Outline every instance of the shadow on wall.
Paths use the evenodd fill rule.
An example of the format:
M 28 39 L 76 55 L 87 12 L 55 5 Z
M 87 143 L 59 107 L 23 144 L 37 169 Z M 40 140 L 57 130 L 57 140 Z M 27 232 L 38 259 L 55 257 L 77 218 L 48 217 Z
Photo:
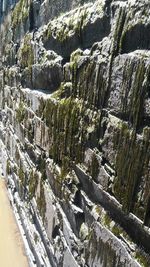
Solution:
M 150 49 L 150 24 L 146 25 L 142 24 L 138 24 L 132 27 L 127 31 L 123 34 L 121 42 L 121 53 L 127 53 L 131 52 L 135 50 L 141 49 L 148 50 Z

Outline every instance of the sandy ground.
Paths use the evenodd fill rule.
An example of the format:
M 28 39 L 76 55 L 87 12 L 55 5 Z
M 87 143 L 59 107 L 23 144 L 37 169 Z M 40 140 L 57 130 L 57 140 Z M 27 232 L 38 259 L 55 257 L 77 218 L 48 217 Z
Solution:
M 13 212 L 10 205 L 8 197 L 4 179 L 0 179 L 0 266 L 3 267 L 29 267 L 25 253 L 22 239 L 17 225 L 15 219 Z

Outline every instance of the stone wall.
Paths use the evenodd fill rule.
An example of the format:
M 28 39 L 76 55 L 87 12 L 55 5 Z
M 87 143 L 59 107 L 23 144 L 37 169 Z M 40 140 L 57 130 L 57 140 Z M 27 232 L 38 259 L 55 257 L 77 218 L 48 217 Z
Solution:
M 1 27 L 0 112 L 0 137 L 5 147 L 2 158 L 3 171 L 6 178 L 15 177 L 15 189 L 19 194 L 20 200 L 27 207 L 36 227 L 50 262 L 50 266 L 68 267 L 73 266 L 97 267 L 150 266 L 150 178 L 150 53 L 149 49 L 150 5 L 148 1 L 66 1 L 44 1 L 20 0 L 13 8 L 8 5 L 6 15 L 2 7 L 3 19 Z M 42 229 L 46 231 L 46 238 Z

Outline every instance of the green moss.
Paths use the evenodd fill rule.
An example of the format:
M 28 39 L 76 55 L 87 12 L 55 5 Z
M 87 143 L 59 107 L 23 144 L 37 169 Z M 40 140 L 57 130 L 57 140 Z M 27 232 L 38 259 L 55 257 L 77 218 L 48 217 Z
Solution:
M 20 123 L 24 120 L 26 112 L 25 113 L 25 108 L 23 103 L 21 101 L 19 104 L 19 107 L 16 111 L 16 120 Z
M 115 141 L 115 146 L 117 147 L 116 166 L 116 170 L 117 178 L 116 176 L 114 187 L 115 197 L 122 203 L 124 211 L 128 212 L 133 211 L 136 201 L 139 201 L 137 197 L 137 189 L 142 182 L 141 179 L 144 173 L 144 170 L 148 168 L 148 164 L 147 153 L 148 142 L 144 139 L 143 141 L 139 141 L 134 130 L 131 131 L 124 123 L 119 131 L 119 135 L 117 132 L 118 141 Z
M 47 126 L 50 127 L 51 130 L 54 124 L 54 122 L 53 121 L 56 114 L 55 113 L 57 110 L 57 103 L 55 103 L 52 99 L 48 99 L 45 104 L 42 104 L 42 106 L 40 106 L 43 110 L 43 118 L 45 121 Z
M 106 90 L 105 91 L 106 82 L 104 78 L 103 79 L 104 74 L 104 70 L 105 69 L 101 68 L 101 65 L 97 66 L 94 60 L 92 60 L 86 59 L 84 63 L 81 66 L 80 61 L 82 55 L 82 51 L 78 49 L 76 52 L 71 55 L 71 60 L 70 65 L 72 81 L 73 88 L 72 91 L 72 96 L 83 100 L 88 103 L 88 108 L 94 110 L 98 108 L 102 108 L 103 105 L 105 100 L 105 96 Z
M 34 231 L 34 241 L 36 245 L 39 240 L 38 236 Z
M 50 145 L 49 150 L 49 157 L 53 159 L 62 169 L 63 173 L 67 171 L 72 162 L 78 163 L 83 161 L 86 144 L 88 140 L 93 141 L 92 139 L 97 140 L 96 137 L 97 125 L 99 125 L 99 120 L 97 119 L 94 120 L 93 112 L 89 110 L 87 113 L 87 108 L 82 100 L 78 100 L 72 97 L 66 97 L 66 85 L 68 90 L 72 90 L 71 83 L 68 84 L 62 84 L 62 88 L 57 91 L 57 93 L 52 95 L 51 98 L 47 99 L 44 103 L 42 102 L 39 108 L 42 110 L 41 118 L 42 118 L 49 130 L 49 141 Z M 89 133 L 88 129 L 91 125 L 92 131 L 92 138 Z M 66 159 L 68 162 L 66 168 Z M 93 168 L 93 174 L 94 172 L 94 166 Z M 57 101 L 57 96 L 59 98 Z M 70 95 L 70 92 L 67 94 Z
M 25 176 L 24 172 L 22 168 L 20 168 L 18 172 L 18 175 L 22 186 L 26 185 L 25 184 Z
M 62 99 L 59 103 L 54 104 L 51 100 L 46 105 L 45 113 L 45 117 L 48 127 L 49 125 L 50 130 L 52 133 L 52 145 L 50 149 L 50 156 L 57 162 L 62 163 L 63 159 L 65 156 L 69 156 L 71 153 L 73 156 L 72 150 L 75 150 L 75 147 L 73 147 L 73 141 L 77 132 L 78 127 L 79 126 L 75 124 L 79 122 L 78 114 L 77 109 L 78 111 L 77 104 L 70 98 L 66 99 Z M 74 137 L 71 144 L 71 139 L 73 133 Z M 75 153 L 74 156 L 75 158 Z
M 88 170 L 93 179 L 96 180 L 98 176 L 99 172 L 99 162 L 95 154 L 93 153 L 91 162 L 89 166 Z
M 139 250 L 138 252 L 137 250 L 135 257 L 137 260 L 141 265 L 141 266 L 145 267 L 149 267 L 149 264 L 150 260 L 149 256 L 144 253 L 144 252 Z
M 88 14 L 88 10 L 84 8 L 85 9 L 80 9 L 80 10 L 78 18 L 77 20 L 75 16 L 65 17 L 62 16 L 55 20 L 56 27 L 51 23 L 48 24 L 48 26 L 43 35 L 44 40 L 46 41 L 53 36 L 58 41 L 62 43 L 67 41 L 73 34 L 78 34 L 79 38 L 81 39 L 80 41 L 82 42 L 82 31 L 87 21 L 86 19 Z M 57 23 L 59 26 L 59 27 L 57 27 Z M 61 23 L 61 27 L 60 27 L 60 23 Z M 60 21 L 61 18 L 61 22 Z
M 11 168 L 10 161 L 11 160 L 7 159 L 6 169 L 7 175 L 11 174 Z
M 102 212 L 102 207 L 99 205 L 98 204 L 95 208 L 96 211 L 99 216 L 101 216 Z
M 30 174 L 29 183 L 29 198 L 32 199 L 35 195 L 36 189 L 38 185 L 38 182 L 39 178 L 38 173 L 32 170 Z
M 140 129 L 138 128 L 142 127 L 144 115 L 144 102 L 145 98 L 148 93 L 149 84 L 148 80 L 149 74 L 149 70 L 146 70 L 145 61 L 141 58 L 137 61 L 136 61 L 132 59 L 128 59 L 125 61 L 123 73 L 121 91 L 122 89 L 122 97 L 121 102 L 122 106 L 121 107 L 122 111 L 121 111 L 123 118 L 124 120 L 124 118 L 130 122 L 135 130 Z
M 128 139 L 127 138 L 128 134 L 125 136 L 123 136 L 124 140 L 122 140 L 122 147 L 119 147 L 117 156 L 116 160 L 117 174 L 117 179 L 115 182 L 115 189 L 116 197 L 120 200 L 123 205 L 123 209 L 128 212 L 131 211 L 133 196 L 137 181 L 138 181 L 138 173 L 135 172 L 135 170 L 138 166 L 135 165 L 139 163 L 138 160 L 135 160 L 135 156 L 138 156 L 138 147 L 136 147 L 134 139 L 135 139 L 134 135 Z
M 34 137 L 34 126 L 32 125 L 32 121 L 29 121 L 28 124 L 28 130 L 27 128 L 28 135 L 28 139 L 31 144 L 33 143 Z
M 20 157 L 20 155 L 17 147 L 16 145 L 15 156 L 15 160 L 18 161 L 19 161 Z M 19 120 L 20 118 L 22 122 L 22 117 L 21 119 L 20 114 L 18 114 L 19 118 Z M 18 122 L 20 122 L 18 119 L 17 117 Z
M 25 22 L 27 19 L 29 15 L 30 5 L 30 0 L 29 2 L 25 0 L 20 0 L 16 5 L 12 13 L 12 19 L 11 24 L 12 22 L 12 27 L 15 28 L 19 25 L 20 25 L 21 22 Z
M 52 97 L 58 99 L 68 98 L 71 94 L 72 88 L 72 84 L 70 83 L 62 83 L 60 87 L 57 91 L 53 93 Z
M 43 220 L 44 223 L 45 219 L 46 205 L 46 203 L 44 189 L 43 183 L 41 179 L 40 188 L 40 195 L 37 199 L 37 206 L 40 214 Z
M 52 35 L 52 31 L 50 25 L 49 26 L 46 33 L 46 39 L 49 39 Z
M 63 178 L 64 177 L 69 173 L 71 165 L 70 167 L 70 159 L 66 156 L 64 156 L 62 160 L 61 173 L 62 180 Z
M 119 237 L 122 232 L 122 231 L 119 226 L 116 225 L 115 224 L 111 230 L 113 234 L 117 237 Z
M 144 108 L 144 96 L 146 92 L 145 88 L 143 87 L 143 83 L 145 76 L 145 67 L 144 62 L 140 61 L 137 68 L 133 86 L 131 92 L 132 92 L 131 96 L 130 109 L 130 118 L 129 118 L 135 129 L 137 129 L 142 124 Z
M 104 217 L 104 226 L 105 224 L 108 228 L 109 227 L 112 220 L 108 214 L 106 213 Z
M 23 45 L 20 49 L 20 63 L 22 68 L 24 68 L 28 67 L 31 73 L 32 70 L 32 66 L 34 63 L 34 52 L 31 42 L 32 38 L 30 34 L 26 34 L 26 37 L 25 35 Z

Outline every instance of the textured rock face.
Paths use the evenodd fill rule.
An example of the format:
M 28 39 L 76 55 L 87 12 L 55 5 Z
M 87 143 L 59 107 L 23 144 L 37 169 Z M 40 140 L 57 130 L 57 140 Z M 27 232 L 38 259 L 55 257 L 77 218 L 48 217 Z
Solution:
M 150 8 L 149 1 L 109 1 L 105 0 L 93 1 L 75 1 L 47 0 L 43 1 L 21 0 L 17 2 L 4 0 L 0 2 L 1 18 L 1 34 L 0 101 L 0 118 L 1 160 L 4 174 L 7 178 L 8 184 L 14 194 L 14 199 L 32 252 L 38 266 L 73 266 L 106 267 L 150 266 L 150 121 Z

